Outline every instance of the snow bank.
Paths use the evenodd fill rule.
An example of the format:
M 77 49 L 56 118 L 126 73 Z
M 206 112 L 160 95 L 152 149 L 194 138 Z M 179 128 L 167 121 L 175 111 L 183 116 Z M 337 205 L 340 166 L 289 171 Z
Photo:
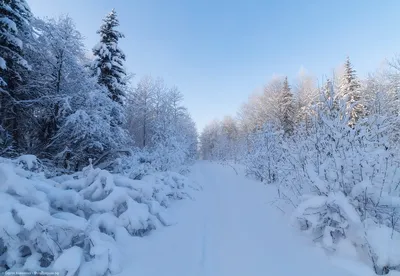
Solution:
M 369 245 L 370 253 L 376 271 L 380 272 L 385 274 L 391 270 L 395 270 L 396 268 L 400 268 L 400 233 L 391 228 L 384 225 L 374 225 L 368 227 L 366 231 L 366 239 Z
M 169 225 L 168 220 L 165 216 L 165 210 L 173 201 L 186 198 L 191 198 L 190 193 L 196 188 L 187 178 L 177 173 L 166 172 L 145 176 L 139 181 L 90 166 L 72 176 L 47 179 L 40 171 L 40 162 L 33 156 L 23 156 L 15 160 L 0 159 L 0 272 L 9 271 L 57 270 L 67 275 L 95 275 L 116 274 L 122 272 L 119 244 L 123 244 L 129 236 L 145 236 L 158 227 Z

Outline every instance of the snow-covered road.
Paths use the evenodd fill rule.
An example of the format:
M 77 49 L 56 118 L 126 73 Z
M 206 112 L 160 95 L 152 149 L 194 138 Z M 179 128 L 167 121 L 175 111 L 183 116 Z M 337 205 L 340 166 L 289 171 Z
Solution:
M 148 237 L 134 239 L 131 244 L 126 244 L 125 247 L 128 258 L 127 263 L 128 267 L 124 271 L 123 276 L 139 275 L 144 276 L 256 276 L 260 275 L 273 276 L 352 276 L 345 271 L 329 263 L 328 259 L 315 248 L 310 247 L 288 224 L 287 218 L 282 217 L 269 203 L 272 197 L 268 193 L 268 189 L 260 183 L 238 176 L 232 168 L 206 162 L 198 162 L 192 169 L 191 178 L 201 184 L 204 190 L 196 194 L 196 201 L 185 200 L 176 203 L 169 210 L 169 214 L 177 223 L 172 226 L 156 230 Z

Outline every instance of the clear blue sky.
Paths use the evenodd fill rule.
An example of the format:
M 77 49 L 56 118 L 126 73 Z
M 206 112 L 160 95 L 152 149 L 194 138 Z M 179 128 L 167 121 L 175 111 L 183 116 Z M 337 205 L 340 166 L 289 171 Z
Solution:
M 390 58 L 400 52 L 400 0 L 276 0 L 272 1 L 240 0 L 106 0 L 27 0 L 34 14 L 40 17 L 48 16 L 52 17 L 68 13 L 76 23 L 77 27 L 86 38 L 85 43 L 89 49 L 98 42 L 99 37 L 96 33 L 104 16 L 114 7 L 117 11 L 121 24 L 120 29 L 127 37 L 121 41 L 121 47 L 127 55 L 127 67 L 129 71 L 136 73 L 136 80 L 147 74 L 163 77 L 169 85 L 177 85 L 185 96 L 185 104 L 189 109 L 200 130 L 210 121 L 215 118 L 221 118 L 225 115 L 235 115 L 237 110 L 253 91 L 263 86 L 273 74 L 286 75 L 292 80 L 302 66 L 315 75 L 321 78 L 342 63 L 348 54 L 357 71 L 362 75 L 374 70 L 386 58 Z

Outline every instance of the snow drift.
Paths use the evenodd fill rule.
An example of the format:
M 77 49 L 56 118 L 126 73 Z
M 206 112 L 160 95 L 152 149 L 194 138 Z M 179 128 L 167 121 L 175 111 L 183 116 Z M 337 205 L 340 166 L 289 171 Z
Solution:
M 142 236 L 147 235 L 156 228 L 170 225 L 164 211 L 173 201 L 190 197 L 190 193 L 195 188 L 186 177 L 174 172 L 160 172 L 145 176 L 140 180 L 135 180 L 90 166 L 71 176 L 64 175 L 50 179 L 45 177 L 39 168 L 39 163 L 34 156 L 24 156 L 15 160 L 0 159 L 0 271 L 37 271 L 56 270 L 68 275 L 98 275 L 115 274 L 122 271 L 119 245 L 131 236 Z

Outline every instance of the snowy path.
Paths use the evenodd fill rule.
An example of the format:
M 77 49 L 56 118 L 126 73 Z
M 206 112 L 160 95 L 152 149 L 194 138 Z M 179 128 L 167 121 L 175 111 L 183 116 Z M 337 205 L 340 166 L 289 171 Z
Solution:
M 173 205 L 169 212 L 177 222 L 176 225 L 157 230 L 147 237 L 135 239 L 132 243 L 125 246 L 129 257 L 128 264 L 123 276 L 139 275 L 144 276 L 256 276 L 260 275 L 273 276 L 352 276 L 344 271 L 328 263 L 327 258 L 317 253 L 317 249 L 308 247 L 303 240 L 297 237 L 291 228 L 287 224 L 287 219 L 282 217 L 277 211 L 268 204 L 268 198 L 267 189 L 259 183 L 236 175 L 232 168 L 222 166 L 205 162 L 198 162 L 193 168 L 191 178 L 203 185 L 204 191 L 196 194 L 196 201 L 181 201 Z

